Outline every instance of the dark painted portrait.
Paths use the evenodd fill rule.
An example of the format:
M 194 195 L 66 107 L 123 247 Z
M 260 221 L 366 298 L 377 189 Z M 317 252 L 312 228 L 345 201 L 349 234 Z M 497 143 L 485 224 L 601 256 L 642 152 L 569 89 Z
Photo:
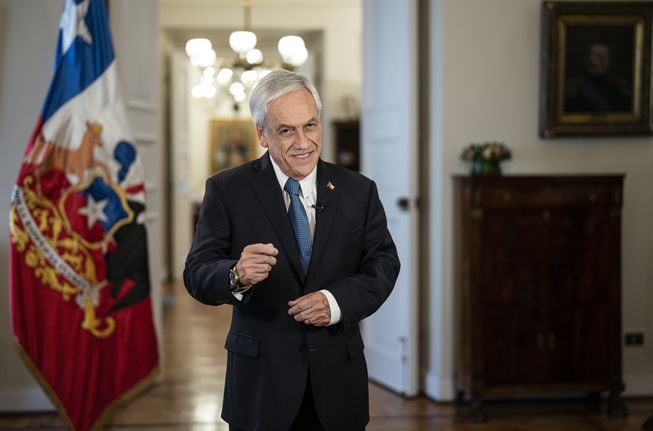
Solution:
M 568 25 L 566 32 L 567 40 L 565 56 L 563 113 L 568 114 L 595 113 L 627 113 L 633 110 L 635 47 L 635 31 L 633 25 Z

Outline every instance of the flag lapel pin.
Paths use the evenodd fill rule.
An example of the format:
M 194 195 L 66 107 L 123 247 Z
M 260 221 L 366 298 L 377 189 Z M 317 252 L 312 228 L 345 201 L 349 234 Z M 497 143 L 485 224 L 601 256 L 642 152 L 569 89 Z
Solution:
M 332 191 L 335 189 L 335 186 L 329 181 L 326 185 L 327 188 Z

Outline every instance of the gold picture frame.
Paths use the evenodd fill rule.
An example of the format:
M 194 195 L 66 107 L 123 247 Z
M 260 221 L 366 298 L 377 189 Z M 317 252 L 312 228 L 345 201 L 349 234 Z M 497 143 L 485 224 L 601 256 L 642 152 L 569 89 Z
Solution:
M 210 143 L 209 148 L 210 168 L 212 173 L 216 173 L 224 170 L 229 169 L 256 158 L 258 153 L 258 149 L 256 132 L 251 119 L 246 120 L 220 119 L 213 119 L 209 121 L 209 135 Z
M 653 134 L 653 127 L 651 107 L 651 30 L 653 18 L 653 3 L 635 2 L 572 2 L 544 1 L 542 15 L 542 42 L 540 100 L 540 135 L 546 138 L 574 135 L 637 135 Z

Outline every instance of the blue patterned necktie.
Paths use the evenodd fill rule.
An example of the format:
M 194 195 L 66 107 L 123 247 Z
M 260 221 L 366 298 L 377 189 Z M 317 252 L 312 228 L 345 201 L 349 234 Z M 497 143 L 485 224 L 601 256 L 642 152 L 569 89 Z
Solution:
M 300 185 L 298 181 L 290 177 L 284 186 L 284 190 L 289 193 L 290 199 L 289 209 L 288 210 L 299 249 L 301 263 L 305 274 L 306 273 L 310 262 L 312 245 L 312 241 L 309 223 L 306 212 L 300 198 Z

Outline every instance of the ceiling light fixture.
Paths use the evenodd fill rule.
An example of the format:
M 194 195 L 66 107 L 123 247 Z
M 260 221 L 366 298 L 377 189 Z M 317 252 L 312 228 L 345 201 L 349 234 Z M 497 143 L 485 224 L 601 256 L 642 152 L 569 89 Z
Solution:
M 282 68 L 288 70 L 294 70 L 305 63 L 310 55 L 303 39 L 297 35 L 286 35 L 281 38 L 276 45 L 281 59 L 265 57 L 262 51 L 256 48 L 257 40 L 256 34 L 251 31 L 251 14 L 252 0 L 241 0 L 244 16 L 244 29 L 232 32 L 229 37 L 229 45 L 234 52 L 226 56 L 218 56 L 209 39 L 203 38 L 193 38 L 186 42 L 185 51 L 194 67 L 198 67 L 202 72 L 200 82 L 195 85 L 192 90 L 193 97 L 201 99 L 211 99 L 220 94 L 228 94 L 232 97 L 234 104 L 234 109 L 238 110 L 238 104 L 246 100 L 247 96 L 253 87 L 261 78 L 272 70 Z

